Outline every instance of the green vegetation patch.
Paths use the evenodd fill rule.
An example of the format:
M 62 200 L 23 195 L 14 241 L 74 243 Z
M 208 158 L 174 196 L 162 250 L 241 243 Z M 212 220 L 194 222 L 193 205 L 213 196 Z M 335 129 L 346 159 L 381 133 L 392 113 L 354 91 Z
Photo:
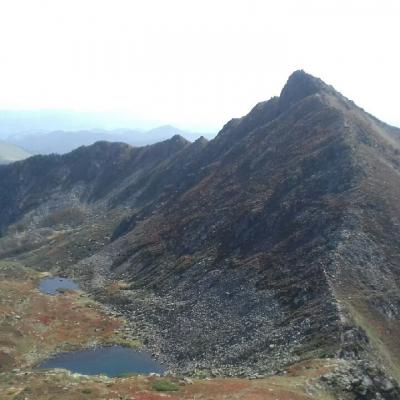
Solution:
M 165 392 L 179 391 L 179 386 L 175 383 L 169 380 L 163 379 L 161 380 L 156 380 L 152 382 L 152 386 L 153 390 Z

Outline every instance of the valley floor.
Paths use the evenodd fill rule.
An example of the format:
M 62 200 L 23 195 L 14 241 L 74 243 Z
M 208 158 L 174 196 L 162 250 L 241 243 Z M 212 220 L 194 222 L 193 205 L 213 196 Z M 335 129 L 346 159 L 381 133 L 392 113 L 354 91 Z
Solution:
M 83 347 L 115 343 L 132 346 L 139 345 L 137 339 L 128 333 L 124 320 L 110 312 L 81 291 L 67 291 L 55 296 L 43 294 L 38 289 L 39 280 L 47 275 L 11 261 L 0 261 L 0 396 L 1 400 L 82 399 L 134 399 L 138 400 L 175 399 L 200 399 L 296 400 L 319 399 L 323 400 L 336 399 L 329 392 L 320 377 L 339 367 L 339 360 L 315 360 L 293 366 L 280 375 L 257 379 L 232 379 L 214 378 L 192 379 L 175 376 L 126 376 L 118 378 L 110 378 L 103 376 L 86 376 L 62 370 L 39 370 L 34 368 L 38 362 L 57 352 Z

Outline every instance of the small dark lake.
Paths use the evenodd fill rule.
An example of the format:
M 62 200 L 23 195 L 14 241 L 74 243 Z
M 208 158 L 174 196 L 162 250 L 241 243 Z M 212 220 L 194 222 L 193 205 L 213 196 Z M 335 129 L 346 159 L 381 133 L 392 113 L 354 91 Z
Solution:
M 79 289 L 79 286 L 73 281 L 71 279 L 59 277 L 49 277 L 43 279 L 40 281 L 39 290 L 43 293 L 54 295 L 58 293 L 60 289 L 61 290 L 74 290 Z
M 74 372 L 87 375 L 94 375 L 103 374 L 112 377 L 119 376 L 123 374 L 136 373 L 148 374 L 149 373 L 161 373 L 165 371 L 165 368 L 148 354 L 144 352 L 140 352 L 130 348 L 115 345 L 95 348 L 63 353 L 58 354 L 38 365 L 39 368 L 62 368 Z

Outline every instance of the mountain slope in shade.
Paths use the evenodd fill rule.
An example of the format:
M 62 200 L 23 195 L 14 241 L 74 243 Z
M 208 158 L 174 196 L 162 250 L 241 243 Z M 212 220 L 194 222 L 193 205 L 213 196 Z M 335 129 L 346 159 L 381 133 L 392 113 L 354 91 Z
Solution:
M 0 256 L 13 256 L 48 269 L 55 265 L 66 274 L 73 274 L 100 299 L 126 315 L 146 345 L 176 370 L 184 372 L 203 370 L 216 374 L 274 373 L 299 360 L 325 358 L 336 358 L 350 363 L 348 369 L 326 377 L 325 382 L 350 399 L 399 399 L 397 384 L 389 376 L 400 380 L 400 343 L 397 336 L 400 326 L 400 188 L 400 131 L 377 120 L 322 81 L 301 71 L 296 71 L 289 78 L 279 97 L 257 105 L 244 117 L 229 121 L 213 141 L 200 139 L 192 144 L 177 136 L 166 142 L 138 149 L 121 144 L 98 143 L 63 156 L 33 157 L 25 162 L 0 169 L 0 221 L 3 235 L 0 241 Z M 110 290 L 114 281 L 123 281 L 128 285 L 121 291 Z
M 0 141 L 0 164 L 7 164 L 16 161 L 22 160 L 31 156 L 32 155 L 20 147 L 17 146 L 3 141 Z

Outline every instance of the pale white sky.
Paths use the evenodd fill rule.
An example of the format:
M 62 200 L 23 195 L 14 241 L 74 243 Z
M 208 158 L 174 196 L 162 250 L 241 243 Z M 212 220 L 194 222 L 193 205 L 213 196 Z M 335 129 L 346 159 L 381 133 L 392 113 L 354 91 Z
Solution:
M 297 69 L 303 69 L 325 80 L 368 111 L 387 122 L 400 125 L 399 91 L 400 87 L 400 0 L 394 0 L 236 0 L 0 0 L 0 109 L 20 109 L 43 108 L 91 111 L 127 111 L 142 119 L 158 120 L 193 129 L 217 129 L 232 117 L 244 115 L 257 102 L 278 94 L 290 73 Z

